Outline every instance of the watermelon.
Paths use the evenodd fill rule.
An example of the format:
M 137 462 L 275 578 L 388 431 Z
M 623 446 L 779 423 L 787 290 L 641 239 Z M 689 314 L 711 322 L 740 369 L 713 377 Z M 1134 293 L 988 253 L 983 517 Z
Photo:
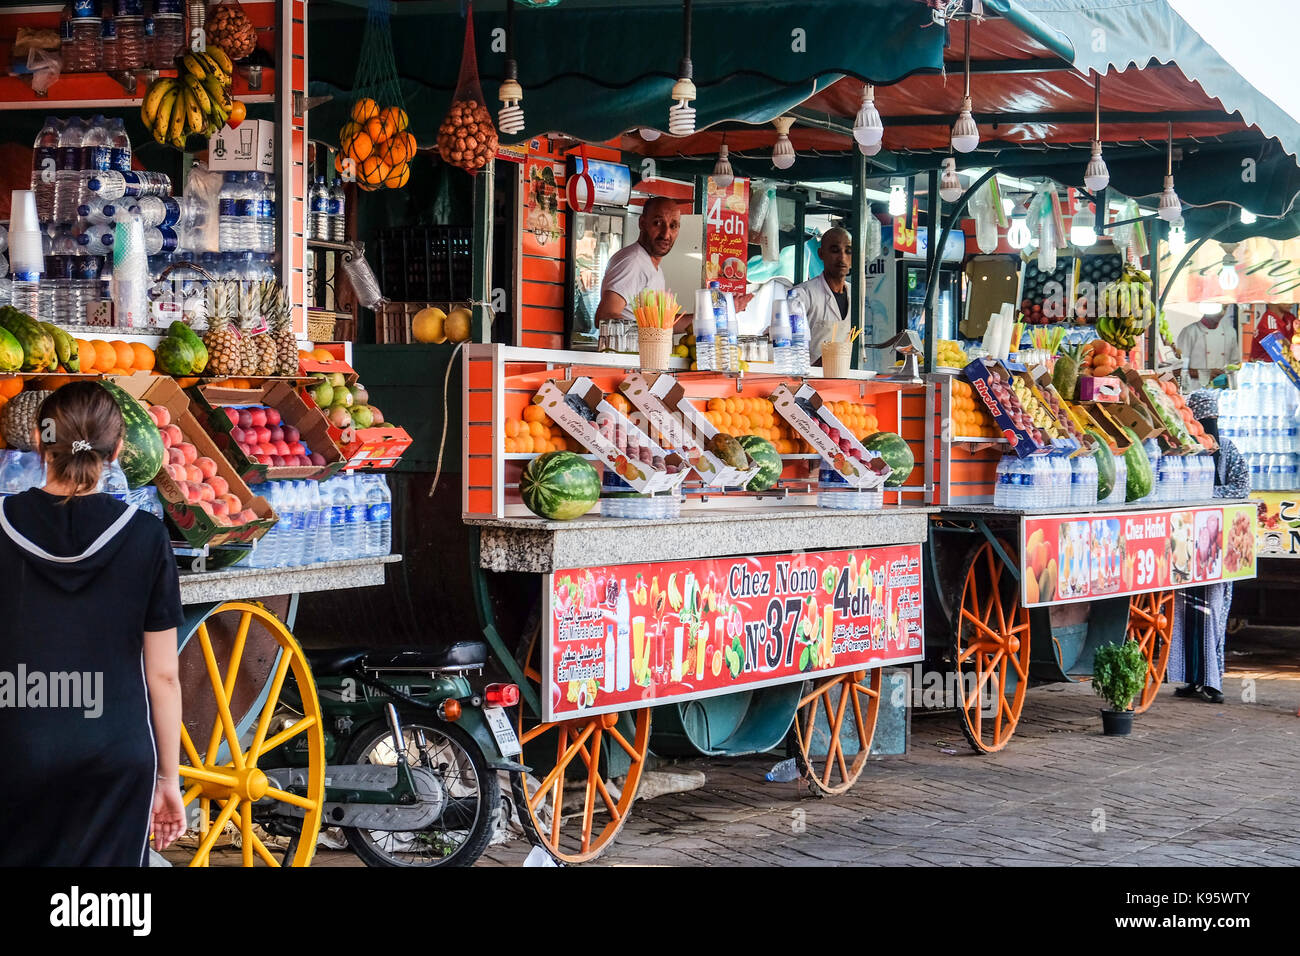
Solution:
M 784 465 L 779 453 L 769 440 L 753 435 L 746 435 L 739 439 L 740 446 L 760 467 L 758 472 L 745 488 L 750 491 L 765 491 L 775 486 L 781 475 Z
M 1132 443 L 1125 453 L 1127 468 L 1126 501 L 1130 502 L 1144 498 L 1153 492 L 1154 478 L 1149 458 L 1136 434 L 1131 428 L 1125 427 L 1124 431 Z
M 1104 501 L 1113 491 L 1116 478 L 1116 469 L 1113 454 L 1105 437 L 1095 429 L 1087 429 L 1086 434 L 1092 437 L 1097 444 L 1093 454 L 1096 461 L 1098 476 L 1098 482 L 1097 501 Z
M 116 384 L 107 380 L 101 380 L 100 384 L 112 395 L 121 412 L 124 424 L 123 445 L 119 458 L 119 463 L 127 480 L 129 488 L 135 489 L 150 483 L 160 470 L 165 460 L 165 451 L 159 430 L 143 405 Z
M 886 481 L 886 487 L 901 487 L 909 476 L 914 466 L 915 460 L 909 445 L 898 434 L 881 431 L 868 436 L 863 442 L 865 448 L 880 455 L 891 468 L 891 473 Z
M 596 468 L 576 453 L 562 451 L 545 453 L 533 459 L 525 466 L 519 481 L 519 489 L 522 500 L 528 509 L 540 517 L 552 520 L 570 520 L 581 516 L 591 509 L 600 499 L 600 480 Z

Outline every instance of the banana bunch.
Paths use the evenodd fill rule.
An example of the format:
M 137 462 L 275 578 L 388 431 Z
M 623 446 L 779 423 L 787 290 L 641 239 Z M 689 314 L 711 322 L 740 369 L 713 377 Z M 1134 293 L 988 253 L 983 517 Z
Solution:
M 1148 274 L 1130 265 L 1126 265 L 1118 281 L 1105 285 L 1102 291 L 1097 324 L 1098 335 L 1107 343 L 1126 350 L 1134 347 L 1138 337 L 1156 317 L 1156 307 L 1151 295 L 1151 283 Z
M 230 93 L 233 65 L 221 47 L 209 46 L 205 51 L 188 52 L 176 59 L 178 76 L 159 78 L 147 88 L 141 107 L 141 119 L 158 143 L 184 149 L 186 138 L 191 134 L 210 135 L 226 124 L 235 105 Z

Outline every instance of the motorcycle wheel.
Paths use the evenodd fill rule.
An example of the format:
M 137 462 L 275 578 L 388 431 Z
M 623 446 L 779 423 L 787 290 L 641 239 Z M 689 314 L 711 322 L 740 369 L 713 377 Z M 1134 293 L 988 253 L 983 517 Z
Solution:
M 496 773 L 489 770 L 480 748 L 469 734 L 455 725 L 433 724 L 404 712 L 401 717 L 408 764 L 440 770 L 450 803 L 440 818 L 423 831 L 386 831 L 341 827 L 349 846 L 366 865 L 374 867 L 469 867 L 481 856 L 491 839 L 501 807 L 500 786 Z M 369 725 L 353 741 L 344 758 L 346 764 L 374 763 L 397 765 L 388 724 L 381 722 Z M 419 749 L 417 731 L 423 731 L 426 744 L 424 752 Z

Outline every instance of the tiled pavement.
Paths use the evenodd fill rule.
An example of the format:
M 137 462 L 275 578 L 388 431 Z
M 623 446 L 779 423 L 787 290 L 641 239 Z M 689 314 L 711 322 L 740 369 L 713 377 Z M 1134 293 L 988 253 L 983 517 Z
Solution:
M 1107 738 L 1100 735 L 1099 702 L 1087 684 L 1040 686 L 1029 691 L 1020 728 L 1004 752 L 978 757 L 969 750 L 951 712 L 914 716 L 909 754 L 872 760 L 851 792 L 832 800 L 808 797 L 793 784 L 768 784 L 762 779 L 772 757 L 683 761 L 680 766 L 706 773 L 704 788 L 638 802 L 615 843 L 598 862 L 611 865 L 1093 865 L 1300 865 L 1300 630 L 1251 633 L 1251 655 L 1230 657 L 1224 705 L 1176 699 L 1166 687 L 1154 707 L 1136 720 L 1131 738 Z M 529 847 L 521 841 L 492 848 L 480 865 L 518 865 Z M 354 865 L 350 854 L 321 851 L 316 865 Z

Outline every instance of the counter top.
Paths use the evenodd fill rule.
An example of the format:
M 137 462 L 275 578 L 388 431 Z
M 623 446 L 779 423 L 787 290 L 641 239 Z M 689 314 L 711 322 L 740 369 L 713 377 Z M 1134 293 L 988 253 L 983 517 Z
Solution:
M 1115 504 L 1098 504 L 1086 509 L 1075 506 L 1048 508 L 1021 509 L 996 506 L 991 503 L 977 503 L 948 506 L 938 509 L 940 518 L 959 515 L 1000 516 L 1019 518 L 1027 516 L 1050 515 L 1076 515 L 1119 514 L 1158 511 L 1174 511 L 1217 506 L 1244 502 L 1249 499 L 1234 499 L 1219 498 L 1184 502 L 1155 503 L 1139 502 Z
M 488 570 L 546 573 L 561 569 L 598 565 L 636 563 L 652 559 L 663 561 L 737 555 L 920 543 L 926 541 L 929 516 L 938 509 L 917 507 L 889 507 L 865 510 L 844 510 L 803 506 L 768 510 L 714 509 L 664 521 L 591 517 L 562 522 L 533 518 L 465 519 L 467 524 L 481 527 L 480 566 Z
M 185 605 L 260 598 L 292 593 L 357 588 L 383 585 L 385 580 L 384 566 L 401 561 L 400 554 L 381 557 L 319 563 L 297 567 L 256 569 L 238 567 L 210 572 L 183 572 L 180 576 L 181 602 Z

